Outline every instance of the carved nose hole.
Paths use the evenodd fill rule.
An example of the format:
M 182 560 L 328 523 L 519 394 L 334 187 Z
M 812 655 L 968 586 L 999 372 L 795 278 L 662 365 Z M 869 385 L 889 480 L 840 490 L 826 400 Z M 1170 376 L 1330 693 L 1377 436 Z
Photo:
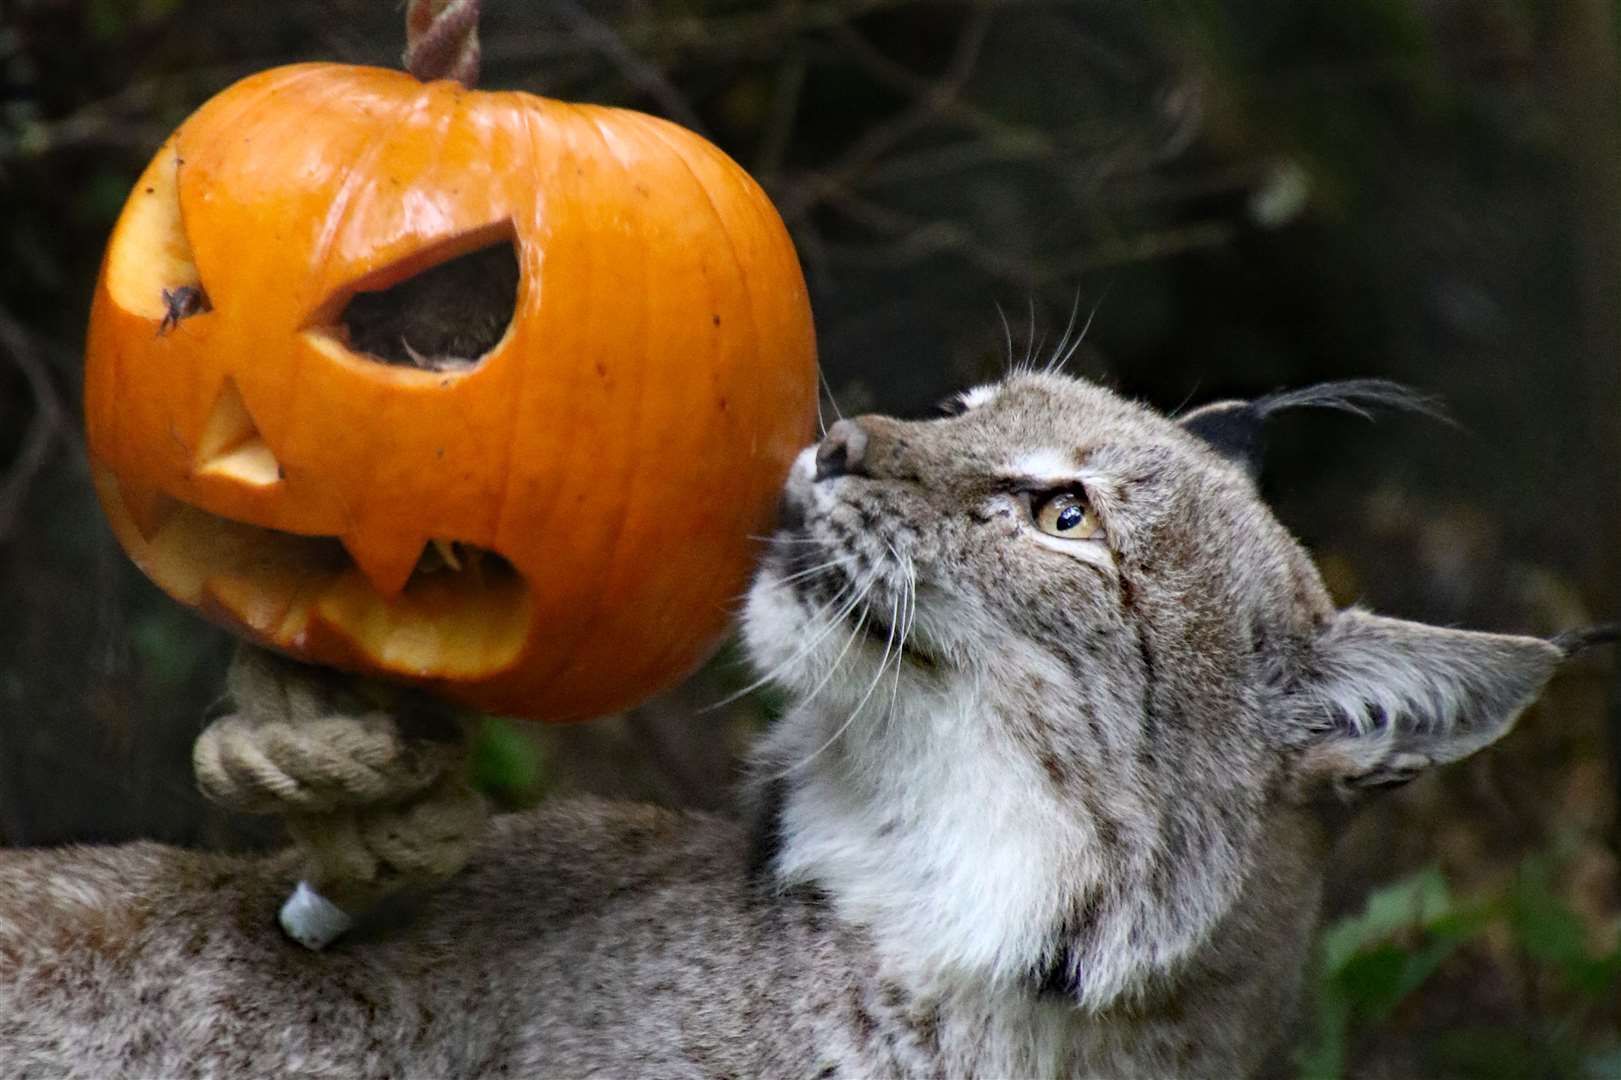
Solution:
M 262 437 L 244 402 L 234 379 L 227 376 L 217 397 L 215 405 L 198 439 L 194 462 L 200 474 L 231 478 L 253 487 L 266 487 L 280 481 L 284 475 L 282 467 Z
M 853 421 L 841 419 L 831 426 L 817 450 L 815 477 L 818 481 L 844 475 L 866 475 L 865 460 L 868 439 L 866 431 Z
M 339 317 L 349 349 L 363 357 L 389 364 L 437 371 L 464 370 L 477 364 L 506 334 L 516 311 L 520 269 L 516 244 L 510 234 L 501 241 L 436 264 L 381 290 L 355 293 Z

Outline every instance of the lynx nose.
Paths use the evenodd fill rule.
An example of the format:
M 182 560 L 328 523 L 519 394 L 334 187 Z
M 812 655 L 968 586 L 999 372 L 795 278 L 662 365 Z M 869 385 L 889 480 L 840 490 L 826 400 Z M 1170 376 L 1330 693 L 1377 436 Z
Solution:
M 829 428 L 816 453 L 816 467 L 814 479 L 818 481 L 844 475 L 865 475 L 864 458 L 868 443 L 867 433 L 854 421 L 841 418 Z

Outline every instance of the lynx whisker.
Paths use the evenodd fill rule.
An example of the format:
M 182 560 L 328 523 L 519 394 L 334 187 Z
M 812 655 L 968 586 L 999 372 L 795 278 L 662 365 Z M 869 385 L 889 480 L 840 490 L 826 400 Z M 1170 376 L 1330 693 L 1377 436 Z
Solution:
M 912 559 L 896 556 L 906 576 L 906 587 L 902 595 L 903 599 L 901 619 L 902 623 L 899 646 L 896 652 L 896 661 L 890 702 L 885 714 L 884 721 L 886 725 L 892 721 L 898 698 L 906 645 L 915 627 L 916 619 L 916 579 L 915 564 Z
M 780 583 L 789 584 L 810 577 L 839 565 L 839 560 L 835 557 L 804 569 L 799 570 L 789 575 L 779 578 Z
M 1014 347 L 1009 320 L 1001 303 L 997 301 L 994 305 L 999 316 L 1004 332 L 1006 359 L 1004 365 L 1004 371 L 1012 372 L 1014 363 Z
M 1028 327 L 1025 353 L 1019 369 L 1020 374 L 1028 374 L 1031 369 L 1032 359 L 1036 351 L 1036 337 L 1037 331 L 1035 301 L 1033 293 L 1027 298 L 1028 314 Z
M 828 670 L 813 688 L 800 700 L 807 701 L 813 700 L 823 690 L 842 667 L 843 660 L 855 643 L 865 631 L 869 613 L 864 610 Z
M 795 666 L 807 656 L 861 604 L 878 578 L 875 570 L 861 588 L 854 582 L 847 583 L 827 602 L 813 612 L 809 621 L 813 626 L 833 607 L 843 602 L 843 608 L 826 621 L 825 625 L 791 655 L 745 686 L 698 710 L 701 714 L 710 712 L 732 703 L 773 681 L 784 672 Z M 845 596 L 850 596 L 849 602 L 844 602 Z
M 887 671 L 892 648 L 895 642 L 897 621 L 901 596 L 897 593 L 892 600 L 889 623 L 889 632 L 877 671 L 863 696 L 848 716 L 827 739 L 816 750 L 796 764 L 777 774 L 774 778 L 784 778 L 807 767 L 843 736 L 868 702 Z
M 836 418 L 840 420 L 844 418 L 830 382 L 827 377 L 824 369 L 818 364 L 817 371 L 822 388 L 825 392 L 828 403 L 832 409 Z M 820 411 L 821 400 L 819 395 L 818 406 Z M 825 426 L 823 432 L 825 436 Z
M 1085 340 L 1102 304 L 1107 297 L 1108 289 L 1106 287 L 1104 292 L 1092 306 L 1086 319 L 1074 341 L 1069 343 L 1066 351 L 1062 341 L 1054 353 L 1054 360 L 1048 364 L 1046 374 L 1064 373 L 1068 364 Z M 1078 290 L 1075 298 L 1078 305 L 1080 295 Z M 1066 329 L 1066 340 L 1068 337 L 1068 330 Z
M 1071 312 L 1063 332 L 1046 364 L 1043 369 L 1043 374 L 1051 374 L 1060 369 L 1061 365 L 1060 357 L 1065 356 L 1078 317 L 1081 293 L 1078 287 L 1074 295 Z

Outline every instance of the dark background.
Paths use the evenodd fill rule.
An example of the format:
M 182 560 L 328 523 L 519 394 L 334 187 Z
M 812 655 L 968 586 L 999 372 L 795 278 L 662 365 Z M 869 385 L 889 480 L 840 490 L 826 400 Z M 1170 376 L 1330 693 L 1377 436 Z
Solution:
M 1459 425 L 1299 414 L 1275 422 L 1266 487 L 1280 515 L 1314 551 L 1340 600 L 1446 624 L 1547 634 L 1621 611 L 1621 98 L 1616 0 L 1237 0 L 921 3 L 905 0 L 553 3 L 486 0 L 483 85 L 645 108 L 705 132 L 762 180 L 794 233 L 813 294 L 824 370 L 843 409 L 925 414 L 946 394 L 1005 368 L 1004 311 L 1016 354 L 1052 347 L 1075 306 L 1094 323 L 1071 367 L 1165 409 L 1336 377 L 1386 375 L 1445 397 Z M 163 136 L 208 96 L 253 70 L 304 58 L 396 65 L 404 19 L 392 3 L 330 0 L 254 4 L 173 0 L 6 0 L 0 27 L 0 840 L 16 845 L 148 837 L 225 847 L 266 843 L 273 827 L 210 810 L 193 791 L 186 754 L 207 705 L 218 694 L 230 642 L 157 594 L 118 552 L 89 491 L 78 410 L 83 325 L 101 248 L 128 188 Z M 1330 936 L 1291 1074 L 1387 1076 L 1621 1076 L 1621 880 L 1614 658 L 1598 654 L 1570 666 L 1513 737 L 1472 762 L 1392 795 L 1362 820 L 1342 848 L 1329 899 Z M 629 714 L 576 728 L 517 733 L 539 747 L 538 768 L 506 770 L 516 801 L 581 789 L 724 809 L 739 749 L 771 705 L 757 698 L 696 715 L 747 677 L 729 649 L 686 686 Z

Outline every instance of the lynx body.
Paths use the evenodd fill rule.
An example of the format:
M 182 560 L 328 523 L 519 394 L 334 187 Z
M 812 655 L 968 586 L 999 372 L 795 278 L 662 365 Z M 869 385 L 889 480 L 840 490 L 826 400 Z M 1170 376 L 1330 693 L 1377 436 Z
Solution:
M 560 804 L 503 820 L 467 872 L 393 921 L 315 956 L 281 938 L 273 920 L 290 871 L 283 860 L 240 860 L 148 846 L 0 855 L 0 1073 L 24 1074 L 447 1076 L 487 1074 L 685 1076 L 1239 1076 L 1253 1072 L 1287 1032 L 1334 831 L 1364 794 L 1477 750 L 1504 734 L 1564 654 L 1542 639 L 1438 629 L 1333 607 L 1310 560 L 1259 500 L 1251 474 L 1255 425 L 1273 406 L 1347 403 L 1350 391 L 1218 404 L 1176 422 L 1077 379 L 1024 373 L 964 396 L 960 415 L 924 423 L 869 417 L 839 423 L 795 464 L 783 519 L 749 599 L 743 632 L 754 660 L 794 701 L 757 753 L 753 824 L 596 802 Z

